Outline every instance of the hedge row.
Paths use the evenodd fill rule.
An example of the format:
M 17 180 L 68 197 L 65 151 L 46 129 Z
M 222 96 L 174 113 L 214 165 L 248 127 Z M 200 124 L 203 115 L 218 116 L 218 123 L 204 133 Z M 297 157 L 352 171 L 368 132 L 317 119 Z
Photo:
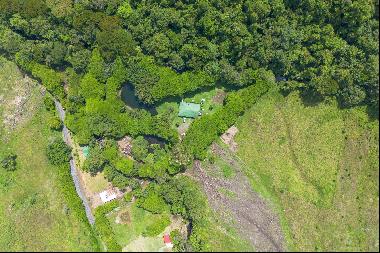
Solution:
M 70 172 L 70 167 L 67 165 L 63 165 L 58 167 L 58 178 L 59 186 L 70 209 L 79 220 L 88 227 L 89 231 L 91 231 L 91 236 L 92 244 L 95 250 L 98 251 L 100 250 L 99 245 L 93 230 L 91 226 L 88 221 L 82 201 L 77 194 Z
M 223 133 L 236 122 L 237 118 L 244 113 L 244 111 L 253 105 L 259 97 L 266 93 L 272 84 L 271 82 L 266 82 L 260 81 L 253 85 L 235 92 L 230 93 L 225 100 L 225 105 L 213 114 L 203 116 L 192 124 L 187 132 L 183 142 L 183 146 L 184 150 L 198 159 L 204 159 L 206 156 L 206 151 L 207 149 L 217 137 Z
M 104 205 L 100 206 L 95 209 L 95 228 L 102 240 L 105 244 L 107 248 L 107 251 L 112 252 L 121 252 L 122 248 L 118 243 L 115 238 L 116 237 L 114 233 L 110 223 L 106 216 L 106 214 L 110 212 L 119 206 L 119 203 L 116 201 L 112 201 Z

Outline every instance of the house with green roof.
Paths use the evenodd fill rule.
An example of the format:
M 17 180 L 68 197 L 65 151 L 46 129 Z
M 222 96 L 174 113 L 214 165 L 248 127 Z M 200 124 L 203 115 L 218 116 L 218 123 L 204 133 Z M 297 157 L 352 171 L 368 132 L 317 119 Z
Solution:
M 180 104 L 178 116 L 180 117 L 187 118 L 195 118 L 199 116 L 200 114 L 201 109 L 200 104 L 191 103 L 183 102 L 183 100 Z

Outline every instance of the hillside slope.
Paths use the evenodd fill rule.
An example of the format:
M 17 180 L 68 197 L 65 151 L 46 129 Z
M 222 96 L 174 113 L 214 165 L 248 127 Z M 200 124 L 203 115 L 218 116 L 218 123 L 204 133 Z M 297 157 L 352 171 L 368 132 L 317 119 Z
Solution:
M 378 196 L 379 182 L 379 155 L 379 125 L 378 120 L 369 119 L 364 108 L 345 110 L 338 109 L 335 103 L 315 105 L 311 107 L 305 106 L 297 93 L 291 93 L 287 98 L 275 92 L 269 94 L 244 115 L 237 125 L 240 131 L 236 138 L 238 145 L 238 155 L 246 164 L 245 172 L 249 176 L 254 189 L 276 204 L 290 248 L 302 251 L 323 251 L 327 250 L 346 251 L 379 251 L 379 200 Z

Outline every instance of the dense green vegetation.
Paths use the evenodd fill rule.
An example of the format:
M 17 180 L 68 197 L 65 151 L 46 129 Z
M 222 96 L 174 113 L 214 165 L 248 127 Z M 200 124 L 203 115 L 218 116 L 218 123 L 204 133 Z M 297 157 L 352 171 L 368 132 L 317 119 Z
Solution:
M 249 108 L 258 100 L 261 95 L 266 93 L 272 84 L 273 83 L 269 82 L 259 82 L 247 88 L 242 89 L 237 92 L 228 95 L 225 101 L 225 105 L 213 114 L 205 116 L 193 123 L 187 133 L 183 143 L 186 151 L 190 153 L 199 159 L 204 159 L 206 156 L 206 150 L 212 143 L 219 136 L 227 130 L 245 110 Z
M 71 0 L 62 1 L 46 0 L 20 1 L 9 0 L 1 2 L 0 11 L 3 22 L 1 30 L 1 49 L 37 76 L 46 81 L 46 85 L 60 97 L 63 91 L 56 75 L 50 68 L 60 69 L 70 67 L 78 73 L 101 71 L 93 76 L 103 83 L 110 74 L 109 64 L 119 57 L 128 65 L 130 75 L 126 78 L 133 83 L 140 98 L 149 104 L 166 97 L 178 95 L 216 82 L 239 87 L 252 84 L 256 79 L 267 80 L 266 70 L 270 70 L 283 81 L 278 84 L 285 89 L 296 89 L 311 90 L 320 96 L 337 96 L 343 105 L 351 106 L 363 103 L 378 104 L 378 4 L 371 0 L 363 0 L 351 2 L 333 1 L 247 1 L 243 0 L 235 1 L 140 1 L 136 0 L 84 1 L 75 3 Z M 95 46 L 103 59 L 97 67 L 89 64 L 88 59 Z
M 324 103 L 314 107 L 305 107 L 297 92 L 285 97 L 276 92 L 272 92 L 252 107 L 239 121 L 237 125 L 240 131 L 237 137 L 239 148 L 238 155 L 246 164 L 245 171 L 250 178 L 254 189 L 275 203 L 282 220 L 290 248 L 299 251 L 325 251 L 331 249 L 346 251 L 379 251 L 379 231 L 378 220 L 379 204 L 378 200 L 379 174 L 379 124 L 377 120 L 371 120 L 363 107 L 345 110 L 339 110 L 335 101 Z
M 101 237 L 103 242 L 105 243 L 106 249 L 107 251 L 114 252 L 118 252 L 122 251 L 120 246 L 116 240 L 114 233 L 110 224 L 106 216 L 106 215 L 118 206 L 118 204 L 116 201 L 112 201 L 102 206 L 97 207 L 95 211 L 96 224 L 95 228 L 98 233 Z
M 189 249 L 194 251 L 248 249 L 244 243 L 225 233 L 211 213 L 205 198 L 195 182 L 177 174 L 186 170 L 194 159 L 206 159 L 208 147 L 270 90 L 279 90 L 284 94 L 300 93 L 304 103 L 315 106 L 319 103 L 335 101 L 343 108 L 367 107 L 368 111 L 379 113 L 379 93 L 378 2 L 371 0 L 341 1 L 308 0 L 302 1 L 270 0 L 87 0 L 83 1 L 65 0 L 1 0 L 0 5 L 0 54 L 15 62 L 27 74 L 40 81 L 49 93 L 61 102 L 66 111 L 65 124 L 73 134 L 75 143 L 89 146 L 90 153 L 82 168 L 93 175 L 103 172 L 107 180 L 120 189 L 130 187 L 139 207 L 152 214 L 178 214 L 189 221 L 192 229 L 188 239 L 181 242 L 177 249 Z M 264 181 L 273 180 L 277 187 L 271 195 L 278 204 L 278 193 L 291 192 L 319 208 L 331 207 L 337 183 L 334 178 L 336 171 L 320 169 L 313 152 L 305 149 L 303 155 L 313 160 L 307 171 L 295 176 L 281 165 L 285 177 L 273 178 L 258 169 Z M 224 102 L 192 122 L 186 134 L 180 138 L 177 129 L 179 123 L 173 108 L 157 110 L 157 114 L 148 112 L 147 107 L 162 109 L 165 105 L 202 91 L 213 90 L 217 87 L 228 93 Z M 44 148 L 51 164 L 59 166 L 60 183 L 68 183 L 69 175 L 66 167 L 71 151 L 62 140 L 51 138 Z M 111 204 L 96 210 L 97 221 L 96 228 L 108 250 L 120 250 L 112 226 L 106 216 L 115 206 Z M 48 130 L 61 130 L 62 123 L 58 120 L 51 97 L 43 100 Z M 142 105 L 140 109 L 127 106 L 120 98 L 120 89 L 126 85 L 131 86 Z M 132 136 L 132 158 L 123 156 L 119 151 L 116 141 L 126 135 Z M 78 199 L 74 197 L 72 183 L 62 189 L 68 201 L 81 217 Z M 18 166 L 18 153 L 16 159 L 8 152 L 1 157 L 2 166 L 11 171 Z M 163 218 L 143 233 L 156 235 L 168 221 Z M 258 159 L 266 155 L 261 152 L 253 153 L 246 147 L 249 159 Z M 337 147 L 342 144 L 338 130 L 331 138 Z M 327 157 L 337 155 L 330 145 L 325 151 Z M 323 242 L 313 249 L 336 249 L 340 247 L 324 247 Z M 341 121 L 333 121 L 331 128 L 337 130 Z M 263 108 L 263 114 L 273 116 L 273 111 Z M 331 116 L 319 115 L 318 124 Z M 282 144 L 290 136 L 277 136 Z M 149 143 L 149 137 L 154 137 L 159 143 Z M 142 187 L 143 182 L 149 183 L 148 187 Z M 302 181 L 306 178 L 312 186 Z M 304 247 L 294 244 L 295 249 Z M 243 132 L 249 128 L 243 125 Z M 317 134 L 308 139 L 318 138 Z
M 8 171 L 12 171 L 16 170 L 17 162 L 16 163 L 17 155 L 16 155 L 12 153 L 12 154 L 5 155 L 3 159 L 2 157 L 1 163 L 1 167 L 5 170 Z
M 62 165 L 68 162 L 70 158 L 71 150 L 65 143 L 62 139 L 63 138 L 57 138 L 51 143 L 47 146 L 46 153 L 49 160 L 53 165 Z

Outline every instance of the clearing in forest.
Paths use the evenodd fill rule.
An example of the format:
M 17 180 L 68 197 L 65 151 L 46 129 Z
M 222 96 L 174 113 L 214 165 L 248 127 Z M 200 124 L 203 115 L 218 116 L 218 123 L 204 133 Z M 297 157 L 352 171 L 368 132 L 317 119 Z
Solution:
M 136 252 L 149 252 L 163 250 L 165 245 L 162 238 L 164 234 L 170 234 L 171 231 L 178 229 L 182 231 L 186 229 L 186 223 L 184 223 L 182 218 L 176 217 L 165 213 L 161 214 L 154 214 L 144 210 L 144 209 L 137 207 L 136 203 L 131 203 L 122 206 L 112 212 L 107 216 L 115 233 L 116 239 L 123 248 L 123 251 Z M 171 224 L 165 228 L 166 229 L 156 236 L 143 236 L 149 226 L 159 222 L 168 215 L 169 215 L 170 217 Z

